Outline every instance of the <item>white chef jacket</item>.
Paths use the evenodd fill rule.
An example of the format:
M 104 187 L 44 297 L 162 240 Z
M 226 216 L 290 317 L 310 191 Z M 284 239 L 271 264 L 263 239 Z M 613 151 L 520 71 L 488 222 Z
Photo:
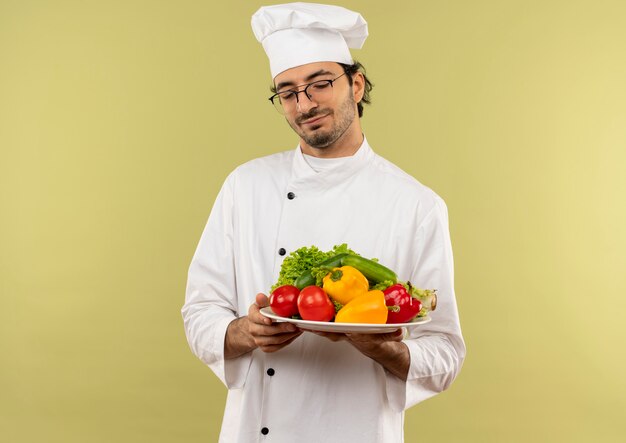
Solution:
M 229 390 L 219 442 L 227 443 L 269 442 L 284 443 L 394 443 L 403 441 L 404 410 L 446 389 L 457 376 L 465 355 L 453 286 L 453 261 L 445 203 L 440 197 L 396 166 L 376 154 L 365 141 L 349 161 L 316 173 L 307 162 L 299 148 L 253 160 L 236 168 L 227 178 L 217 198 L 190 266 L 185 303 L 182 312 L 188 342 L 195 355 L 208 365 Z M 410 352 L 410 367 L 407 381 L 402 381 L 344 341 L 337 342 L 306 332 L 289 345 L 275 353 L 265 353 L 258 349 L 232 360 L 224 360 L 224 338 L 229 323 L 238 317 L 246 315 L 258 292 L 267 293 L 277 279 L 284 256 L 301 247 L 314 245 L 325 251 L 342 242 L 365 257 L 374 258 L 395 271 L 401 281 L 411 281 L 416 287 L 437 289 L 438 305 L 431 322 L 412 329 L 404 341 Z

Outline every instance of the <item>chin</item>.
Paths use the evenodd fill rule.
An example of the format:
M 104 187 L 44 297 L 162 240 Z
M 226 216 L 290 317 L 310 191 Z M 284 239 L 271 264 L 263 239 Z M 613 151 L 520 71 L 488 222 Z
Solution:
M 310 137 L 305 139 L 308 145 L 314 148 L 319 149 L 323 149 L 328 147 L 333 144 L 336 140 L 334 140 L 327 136 L 323 136 L 325 137 L 318 137 L 310 138 Z

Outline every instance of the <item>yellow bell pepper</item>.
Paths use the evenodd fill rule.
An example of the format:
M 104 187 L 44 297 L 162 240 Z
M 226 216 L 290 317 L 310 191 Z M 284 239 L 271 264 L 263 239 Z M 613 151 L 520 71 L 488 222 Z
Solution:
M 355 268 L 350 266 L 344 266 L 339 268 L 335 268 L 327 275 L 323 279 L 323 288 L 332 300 L 344 305 L 351 301 L 354 298 L 367 292 L 369 288 L 369 283 L 366 277 L 359 271 Z
M 385 324 L 388 316 L 388 309 L 386 305 L 384 293 L 379 290 L 372 290 L 355 298 L 338 311 L 335 317 L 335 323 L 362 323 Z

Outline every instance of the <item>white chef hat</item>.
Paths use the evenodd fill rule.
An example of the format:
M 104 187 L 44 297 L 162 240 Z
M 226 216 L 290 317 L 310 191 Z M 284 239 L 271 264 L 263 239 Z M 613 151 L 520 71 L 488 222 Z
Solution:
M 272 78 L 287 69 L 313 62 L 330 61 L 348 64 L 354 63 L 348 48 L 360 49 L 368 35 L 367 23 L 359 13 L 337 6 L 299 2 L 261 7 L 252 17 L 251 24 L 257 40 L 261 42 L 269 59 Z

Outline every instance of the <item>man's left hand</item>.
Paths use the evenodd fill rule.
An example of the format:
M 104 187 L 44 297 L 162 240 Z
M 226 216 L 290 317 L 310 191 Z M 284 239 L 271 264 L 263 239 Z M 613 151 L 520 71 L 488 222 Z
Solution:
M 402 341 L 404 334 L 403 329 L 398 329 L 392 332 L 383 334 L 334 333 L 315 331 L 308 331 L 320 336 L 325 337 L 334 342 L 341 341 L 347 341 L 364 355 L 376 361 L 380 364 L 387 370 L 403 380 L 406 380 L 410 362 L 410 357 L 408 348 Z

